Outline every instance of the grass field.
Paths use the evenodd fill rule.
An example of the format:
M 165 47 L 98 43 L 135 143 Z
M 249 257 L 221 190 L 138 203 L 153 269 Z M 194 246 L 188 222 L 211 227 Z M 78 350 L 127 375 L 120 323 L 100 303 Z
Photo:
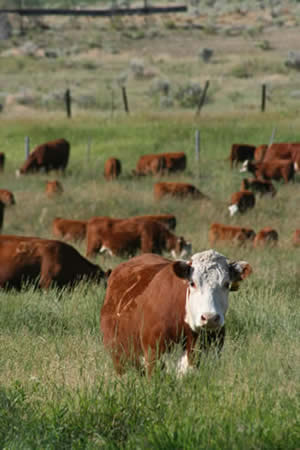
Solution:
M 253 266 L 253 273 L 232 296 L 227 319 L 227 336 L 221 359 L 211 354 L 201 362 L 201 367 L 179 380 L 173 373 L 164 373 L 158 369 L 149 381 L 130 370 L 121 379 L 116 376 L 109 357 L 104 351 L 99 330 L 99 314 L 105 293 L 103 287 L 82 283 L 72 292 L 65 291 L 61 297 L 55 289 L 40 293 L 29 287 L 20 293 L 2 291 L 0 298 L 0 446 L 4 449 L 96 449 L 100 448 L 111 449 L 297 449 L 300 441 L 299 399 L 300 339 L 299 278 L 300 252 L 291 245 L 291 234 L 300 224 L 299 195 L 299 174 L 294 184 L 275 183 L 279 193 L 275 198 L 258 200 L 255 209 L 243 216 L 229 217 L 227 206 L 231 193 L 239 188 L 243 175 L 229 168 L 228 157 L 232 142 L 267 143 L 276 123 L 278 140 L 298 140 L 298 116 L 291 112 L 285 115 L 278 113 L 217 116 L 206 115 L 197 119 L 190 113 L 173 114 L 157 113 L 100 119 L 88 113 L 67 121 L 61 113 L 25 119 L 3 118 L 1 130 L 1 150 L 7 154 L 7 167 L 1 177 L 1 186 L 15 192 L 17 206 L 6 209 L 3 232 L 51 237 L 51 221 L 56 216 L 85 220 L 94 215 L 128 216 L 136 214 L 166 212 L 175 214 L 178 218 L 177 235 L 183 235 L 193 243 L 193 253 L 209 248 L 207 236 L 210 223 L 214 221 L 252 226 L 256 231 L 265 226 L 274 226 L 279 232 L 279 248 L 260 250 L 222 246 L 216 248 L 230 258 L 246 259 Z M 153 198 L 152 187 L 157 178 L 133 179 L 130 173 L 141 153 L 184 150 L 188 157 L 188 168 L 183 175 L 169 177 L 174 180 L 191 182 L 211 198 L 210 202 L 169 200 L 156 203 Z M 47 199 L 44 192 L 46 178 L 56 178 L 42 174 L 16 179 L 14 173 L 24 160 L 24 135 L 30 136 L 32 146 L 52 138 L 63 136 L 71 142 L 71 158 L 67 176 L 60 178 L 66 192 L 58 199 Z M 120 157 L 124 172 L 118 182 L 106 183 L 103 177 L 103 163 L 108 156 Z M 199 169 L 194 162 L 194 133 L 197 128 L 202 133 Z M 116 266 L 122 259 L 99 256 L 96 261 L 105 268 Z M 89 161 L 86 149 L 89 137 L 92 141 Z M 76 247 L 84 255 L 85 243 Z

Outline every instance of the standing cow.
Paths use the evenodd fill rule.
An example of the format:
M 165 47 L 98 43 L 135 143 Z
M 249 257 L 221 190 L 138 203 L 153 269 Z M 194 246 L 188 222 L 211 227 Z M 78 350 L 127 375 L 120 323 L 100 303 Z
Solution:
M 104 168 L 104 175 L 106 180 L 109 181 L 113 180 L 118 178 L 121 173 L 122 169 L 121 162 L 119 159 L 115 158 L 110 158 L 106 160 Z
M 104 345 L 110 352 L 116 370 L 119 374 L 123 373 L 128 362 L 140 369 L 143 360 L 149 376 L 156 360 L 176 343 L 181 343 L 183 352 L 177 366 L 178 373 L 183 374 L 195 363 L 198 344 L 202 350 L 207 350 L 213 343 L 221 350 L 224 341 L 225 333 L 225 317 L 228 307 L 228 295 L 230 290 L 237 290 L 239 282 L 251 274 L 251 266 L 245 261 L 230 261 L 223 255 L 213 250 L 194 254 L 189 262 L 178 261 L 174 262 L 157 255 L 147 254 L 133 258 L 115 268 L 110 276 L 103 306 L 101 312 L 100 323 Z
M 250 160 L 254 159 L 254 154 L 256 147 L 251 145 L 243 144 L 233 144 L 231 148 L 229 159 L 230 160 L 231 170 L 235 164 L 236 167 L 240 162 L 244 162 L 246 160 Z
M 19 176 L 23 174 L 33 173 L 38 171 L 42 169 L 47 173 L 51 170 L 60 170 L 64 173 L 68 163 L 70 150 L 70 146 L 69 142 L 64 139 L 58 139 L 53 141 L 42 144 L 35 148 L 29 155 L 27 159 L 23 165 L 20 169 L 16 171 L 16 175 Z

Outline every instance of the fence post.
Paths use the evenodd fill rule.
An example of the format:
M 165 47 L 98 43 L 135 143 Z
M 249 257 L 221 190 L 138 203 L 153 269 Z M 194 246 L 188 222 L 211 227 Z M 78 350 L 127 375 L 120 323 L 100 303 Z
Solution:
M 26 136 L 25 139 L 25 159 L 27 159 L 29 155 L 30 151 L 30 140 L 29 136 Z
M 71 118 L 71 95 L 69 87 L 65 92 L 65 101 L 67 116 L 69 118 Z
M 276 131 L 276 127 L 273 127 L 272 134 L 270 138 L 269 144 L 269 148 L 271 146 L 274 140 L 275 135 Z
M 127 114 L 129 114 L 128 100 L 125 86 L 122 86 L 122 94 L 124 106 L 124 108 Z
M 261 106 L 261 112 L 264 112 L 265 111 L 266 101 L 266 84 L 264 84 L 262 85 L 262 89 Z
M 203 106 L 205 101 L 208 88 L 210 83 L 208 79 L 205 83 L 205 85 L 201 96 L 197 107 L 196 115 L 198 115 L 200 112 Z

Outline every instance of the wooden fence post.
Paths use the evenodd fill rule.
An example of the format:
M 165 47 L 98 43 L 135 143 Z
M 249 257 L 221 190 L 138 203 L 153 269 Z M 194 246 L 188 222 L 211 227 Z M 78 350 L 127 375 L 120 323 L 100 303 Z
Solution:
M 26 136 L 25 139 L 25 159 L 27 159 L 29 155 L 30 151 L 30 140 L 29 136 Z
M 275 135 L 276 131 L 276 127 L 273 127 L 272 134 L 270 138 L 269 144 L 269 148 L 271 146 L 274 140 Z
M 206 97 L 208 88 L 210 83 L 208 79 L 205 83 L 205 85 L 197 107 L 196 115 L 198 115 L 200 112 L 204 104 Z
M 69 118 L 71 118 L 71 95 L 69 87 L 65 92 L 65 97 L 64 95 L 65 100 L 66 110 L 68 119 Z
M 264 84 L 262 85 L 262 89 L 261 106 L 261 112 L 264 112 L 265 111 L 266 103 L 266 84 Z
M 124 106 L 124 108 L 127 114 L 129 114 L 128 100 L 125 86 L 122 86 L 122 94 Z

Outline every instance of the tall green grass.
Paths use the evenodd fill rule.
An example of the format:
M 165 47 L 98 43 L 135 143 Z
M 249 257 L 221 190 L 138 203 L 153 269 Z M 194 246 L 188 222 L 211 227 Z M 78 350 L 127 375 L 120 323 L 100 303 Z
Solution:
M 208 232 L 210 223 L 215 221 L 252 226 L 256 231 L 265 226 L 273 226 L 279 233 L 279 248 L 255 250 L 248 246 L 238 248 L 227 245 L 218 245 L 217 249 L 231 258 L 245 259 L 253 266 L 253 273 L 230 298 L 225 345 L 220 359 L 212 352 L 202 360 L 199 367 L 180 379 L 171 371 L 164 372 L 158 366 L 150 381 L 130 369 L 121 379 L 116 376 L 109 356 L 103 348 L 99 325 L 99 315 L 105 292 L 103 287 L 82 283 L 75 289 L 60 292 L 55 289 L 40 292 L 27 285 L 21 293 L 1 291 L 0 299 L 0 448 L 15 449 L 102 449 L 296 449 L 300 441 L 299 399 L 300 339 L 299 279 L 300 253 L 291 243 L 292 232 L 300 226 L 299 197 L 299 174 L 294 184 L 275 183 L 279 194 L 273 199 L 259 199 L 253 211 L 230 219 L 227 206 L 232 192 L 239 189 L 243 174 L 229 168 L 228 156 L 232 142 L 268 143 L 274 124 L 277 128 L 278 140 L 298 140 L 298 119 L 294 113 L 287 115 L 249 114 L 242 118 L 236 115 L 195 117 L 189 114 L 169 115 L 165 114 L 107 118 L 84 115 L 68 121 L 61 115 L 24 119 L 4 119 L 0 134 L 1 148 L 7 155 L 7 166 L 1 177 L 1 187 L 10 189 L 15 193 L 17 205 L 6 209 L 3 232 L 51 237 L 51 223 L 55 216 L 78 219 L 87 219 L 94 215 L 130 216 L 136 214 L 168 212 L 175 214 L 178 220 L 176 234 L 183 235 L 193 243 L 193 252 L 209 249 Z M 188 154 L 188 167 L 184 174 L 171 176 L 170 180 L 192 182 L 211 199 L 207 202 L 170 199 L 155 203 L 153 197 L 153 183 L 160 178 L 132 178 L 131 173 L 139 156 L 146 153 L 181 150 Z M 29 135 L 33 145 L 58 137 L 65 137 L 71 142 L 71 157 L 67 176 L 39 174 L 16 179 L 14 173 L 24 159 L 24 135 Z M 108 156 L 120 157 L 124 171 L 118 182 L 106 183 L 103 176 L 103 164 Z M 62 181 L 65 192 L 58 199 L 48 199 L 44 192 L 46 178 L 57 178 Z M 194 133 L 197 128 L 202 133 L 199 169 L 194 160 Z M 96 261 L 105 268 L 114 267 L 125 259 L 98 256 Z M 85 153 L 89 137 L 92 143 L 89 162 Z M 81 253 L 85 254 L 85 243 L 75 245 Z M 179 350 L 175 348 L 169 359 L 175 360 Z

